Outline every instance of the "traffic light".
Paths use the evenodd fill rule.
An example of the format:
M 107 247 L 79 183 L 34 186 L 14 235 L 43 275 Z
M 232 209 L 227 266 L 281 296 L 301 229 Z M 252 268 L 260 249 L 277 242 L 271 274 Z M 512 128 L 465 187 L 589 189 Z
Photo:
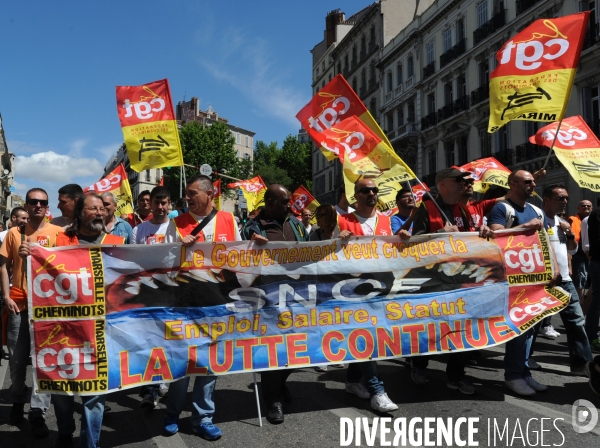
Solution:
M 243 209 L 242 212 L 242 222 L 245 224 L 247 222 L 248 218 L 248 211 L 247 209 Z

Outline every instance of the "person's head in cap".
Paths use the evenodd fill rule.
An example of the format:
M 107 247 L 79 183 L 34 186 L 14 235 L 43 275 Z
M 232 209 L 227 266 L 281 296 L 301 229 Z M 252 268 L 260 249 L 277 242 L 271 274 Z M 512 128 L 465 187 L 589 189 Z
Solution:
M 437 173 L 435 181 L 439 193 L 444 203 L 450 205 L 458 203 L 459 198 L 465 189 L 465 179 L 473 173 L 470 172 L 462 171 L 454 167 L 450 167 L 441 170 Z

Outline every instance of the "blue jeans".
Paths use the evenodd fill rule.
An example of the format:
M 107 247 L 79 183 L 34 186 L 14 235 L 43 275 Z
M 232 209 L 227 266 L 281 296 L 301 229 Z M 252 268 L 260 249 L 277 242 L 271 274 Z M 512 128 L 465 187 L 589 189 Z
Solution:
M 589 362 L 593 360 L 591 350 L 586 331 L 584 327 L 584 316 L 580 305 L 579 298 L 573 282 L 562 282 L 561 287 L 566 291 L 572 295 L 568 306 L 559 313 L 566 330 L 568 349 L 569 349 L 570 363 L 571 368 L 579 369 Z
M 193 409 L 191 419 L 192 426 L 197 426 L 203 423 L 211 422 L 215 412 L 215 405 L 213 400 L 213 396 L 217 378 L 216 376 L 196 376 L 194 380 L 192 399 Z M 171 383 L 167 397 L 167 412 L 179 416 L 183 410 L 185 403 L 190 377 L 185 377 L 177 381 Z
M 508 341 L 505 345 L 504 367 L 505 371 L 504 376 L 506 381 L 525 378 L 531 376 L 531 374 L 528 363 L 528 359 L 532 344 L 535 329 L 532 327 L 524 333 Z
M 384 393 L 383 381 L 379 380 L 377 369 L 377 363 L 374 361 L 366 361 L 360 362 L 350 363 L 347 370 L 347 383 L 360 383 L 363 376 L 366 378 L 366 385 L 371 397 Z
M 25 382 L 28 363 L 31 352 L 29 326 L 27 309 L 17 314 L 9 314 L 7 325 L 8 339 L 7 343 L 9 356 L 9 368 L 11 379 L 11 383 L 10 392 L 14 403 L 23 403 L 27 402 L 29 398 L 28 389 Z M 29 415 L 30 419 L 37 416 L 44 417 L 47 409 L 49 408 L 51 402 L 51 398 L 50 394 L 44 393 L 37 394 L 32 392 L 31 397 Z
M 105 399 L 106 395 L 98 395 L 96 396 L 81 396 L 83 411 L 81 419 L 81 427 L 80 432 L 79 447 L 84 448 L 93 448 L 98 447 L 101 433 Z M 52 399 L 56 416 L 58 430 L 59 434 L 66 435 L 72 434 L 75 430 L 74 409 L 74 396 L 52 394 Z
M 590 260 L 588 275 L 591 277 L 592 285 L 592 299 L 588 309 L 585 321 L 585 331 L 590 342 L 598 338 L 597 334 L 598 330 L 598 325 L 600 317 L 600 261 Z

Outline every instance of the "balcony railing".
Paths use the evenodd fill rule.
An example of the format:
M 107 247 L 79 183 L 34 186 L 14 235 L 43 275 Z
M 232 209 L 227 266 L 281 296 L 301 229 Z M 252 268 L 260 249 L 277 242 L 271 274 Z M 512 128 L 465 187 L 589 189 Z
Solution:
M 547 156 L 548 148 L 532 144 L 529 142 L 516 146 L 516 163 L 526 162 L 534 159 Z
M 423 75 L 424 79 L 427 78 L 432 75 L 435 71 L 435 61 L 432 61 L 432 62 L 425 66 L 423 70 Z
M 505 149 L 497 152 L 493 154 L 493 158 L 494 156 L 499 162 L 508 167 L 509 166 L 513 164 L 513 153 L 514 153 L 513 149 Z
M 410 76 L 405 82 L 405 89 L 407 90 L 413 86 L 414 82 L 414 76 Z
M 452 103 L 450 103 L 446 105 L 439 109 L 438 108 L 437 117 L 438 121 L 441 121 L 451 117 L 454 114 L 453 111 Z
M 403 125 L 400 126 L 397 131 L 397 136 L 400 137 L 410 134 L 413 134 L 418 132 L 417 125 L 416 123 L 412 123 L 408 122 Z
M 487 22 L 473 32 L 473 36 L 474 44 L 475 45 L 482 41 L 486 38 L 505 25 L 505 11 L 501 2 L 500 7 L 500 11 L 496 14 Z
M 588 28 L 584 41 L 583 46 L 583 50 L 587 49 L 593 46 L 597 43 L 597 38 L 600 33 L 600 24 L 596 23 L 597 24 L 591 24 Z
M 530 8 L 541 0 L 517 0 L 516 3 L 516 12 L 517 16 L 524 12 L 525 11 Z
M 462 111 L 467 110 L 469 107 L 469 95 L 464 95 L 453 102 L 453 109 L 455 114 Z
M 403 90 L 403 86 L 401 82 L 395 89 L 395 96 L 399 96 L 402 92 Z
M 440 56 L 440 69 L 461 55 L 465 53 L 466 49 L 466 39 L 463 39 L 455 45 Z
M 423 130 L 436 125 L 437 123 L 437 116 L 436 112 L 433 112 L 421 119 L 421 126 Z
M 386 92 L 385 99 L 385 103 L 386 103 L 392 100 L 393 96 L 393 92 L 391 91 L 387 93 Z
M 483 101 L 489 99 L 489 86 L 485 84 L 471 92 L 471 106 L 478 104 Z

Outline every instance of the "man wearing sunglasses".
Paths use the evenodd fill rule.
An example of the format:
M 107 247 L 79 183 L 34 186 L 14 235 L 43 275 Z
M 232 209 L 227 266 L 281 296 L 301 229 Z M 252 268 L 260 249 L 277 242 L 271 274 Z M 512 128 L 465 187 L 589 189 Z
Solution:
M 493 231 L 509 228 L 515 228 L 541 230 L 543 226 L 543 211 L 526 201 L 533 197 L 536 184 L 532 174 L 524 170 L 519 170 L 510 174 L 508 178 L 509 190 L 504 200 L 497 203 L 488 216 L 488 224 Z M 531 329 L 506 343 L 505 347 L 504 368 L 505 383 L 510 390 L 519 395 L 533 395 L 538 392 L 547 390 L 547 386 L 539 383 L 532 377 L 528 361 L 534 334 L 534 328 Z
M 472 219 L 468 208 L 459 203 L 460 198 L 464 194 L 466 181 L 472 173 L 458 170 L 457 168 L 451 167 L 439 171 L 436 176 L 436 186 L 439 193 L 435 203 L 430 199 L 424 199 L 415 216 L 413 224 L 413 235 L 433 233 L 467 232 L 477 230 L 472 225 Z M 447 381 L 447 387 L 465 394 L 470 395 L 475 393 L 475 388 L 465 377 L 465 368 L 470 352 L 460 351 L 449 355 L 446 369 Z M 430 356 L 411 357 L 411 379 L 418 385 L 425 385 L 426 381 L 425 372 Z M 485 225 L 480 225 L 478 229 L 481 237 L 486 237 L 490 231 Z
M 10 228 L 0 249 L 2 290 L 6 301 L 6 308 L 9 312 L 8 321 L 8 335 L 9 367 L 11 379 L 11 392 L 13 403 L 9 419 L 10 424 L 17 425 L 23 420 L 24 406 L 28 396 L 28 389 L 25 383 L 26 377 L 26 371 L 30 354 L 30 338 L 27 307 L 27 297 L 26 260 L 20 256 L 20 251 L 23 241 L 36 243 L 46 247 L 54 247 L 56 240 L 57 234 L 63 231 L 62 227 L 45 222 L 45 215 L 48 208 L 48 197 L 46 192 L 38 187 L 27 191 L 24 208 L 28 215 L 28 223 Z M 34 436 L 39 438 L 46 437 L 49 433 L 45 421 L 45 413 L 50 404 L 50 395 L 32 393 L 29 412 L 30 427 Z M 9 270 L 12 266 L 12 287 L 10 283 Z

